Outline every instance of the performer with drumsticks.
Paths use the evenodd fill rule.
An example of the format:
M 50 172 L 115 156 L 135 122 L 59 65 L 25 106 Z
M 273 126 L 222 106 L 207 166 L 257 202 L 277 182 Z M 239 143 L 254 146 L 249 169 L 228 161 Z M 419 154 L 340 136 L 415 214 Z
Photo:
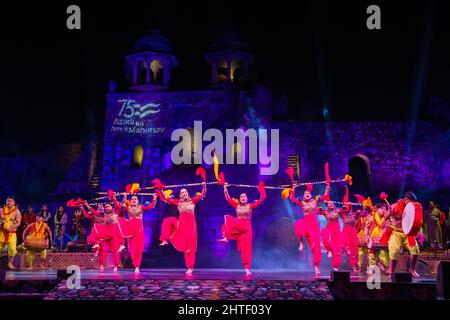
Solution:
M 6 200 L 6 206 L 0 209 L 0 246 L 2 250 L 6 245 L 8 253 L 8 269 L 15 269 L 13 262 L 14 258 L 17 253 L 17 237 L 16 232 L 21 223 L 21 214 L 19 210 L 16 206 L 16 203 L 13 197 L 8 197 Z
M 227 243 L 229 239 L 236 240 L 237 246 L 241 254 L 241 259 L 247 276 L 252 274 L 250 270 L 252 255 L 252 233 L 251 218 L 253 210 L 262 204 L 262 203 L 266 197 L 266 193 L 264 187 L 264 182 L 260 181 L 258 186 L 258 190 L 260 194 L 260 198 L 252 203 L 248 203 L 248 198 L 246 194 L 242 193 L 239 198 L 239 201 L 230 197 L 226 183 L 223 184 L 225 198 L 230 205 L 236 210 L 236 218 L 230 215 L 226 215 L 224 218 L 225 221 L 222 227 L 223 238 L 218 241 Z
M 45 268 L 44 267 L 44 263 L 46 259 L 47 255 L 47 249 L 51 243 L 52 238 L 52 233 L 48 225 L 44 221 L 43 215 L 39 214 L 36 218 L 36 222 L 31 224 L 24 230 L 23 235 L 24 242 L 23 244 L 26 249 L 26 257 L 28 265 L 28 270 L 33 269 L 33 264 L 36 252 L 40 255 L 41 263 L 41 269 Z
M 390 235 L 388 243 L 390 263 L 388 273 L 392 276 L 395 271 L 400 250 L 403 247 L 407 248 L 410 253 L 410 269 L 409 271 L 413 277 L 417 278 L 421 276 L 416 272 L 415 268 L 417 261 L 419 252 L 419 248 L 415 237 L 420 230 L 423 218 L 421 205 L 412 191 L 406 192 L 404 197 L 391 206 L 391 227 L 389 230 Z
M 374 205 L 371 213 L 368 217 L 370 224 L 369 231 L 368 248 L 368 252 L 369 268 L 372 273 L 376 264 L 382 271 L 386 271 L 389 265 L 389 256 L 387 248 L 380 241 L 383 232 L 382 229 L 385 223 L 385 220 L 388 216 L 386 209 L 383 205 Z
M 206 196 L 206 174 L 204 169 L 199 167 L 196 172 L 197 175 L 201 175 L 203 182 L 202 193 L 191 198 L 188 192 L 185 188 L 181 189 L 179 194 L 179 198 L 175 199 L 168 197 L 165 193 L 161 191 L 165 187 L 158 178 L 153 180 L 154 186 L 160 199 L 173 205 L 177 206 L 179 213 L 179 220 L 175 217 L 168 217 L 163 220 L 161 228 L 160 245 L 163 246 L 171 243 L 177 251 L 184 252 L 184 258 L 187 269 L 186 274 L 190 276 L 193 272 L 196 258 L 197 244 L 197 228 L 195 216 L 195 205 Z
M 128 249 L 130 252 L 132 261 L 136 275 L 140 272 L 139 268 L 142 260 L 142 256 L 144 249 L 145 237 L 143 225 L 143 212 L 152 209 L 156 206 L 157 197 L 153 195 L 153 200 L 151 204 L 145 205 L 140 204 L 137 195 L 132 196 L 129 203 L 126 198 L 127 194 L 125 192 L 124 197 L 125 210 L 128 214 L 129 220 L 122 217 L 118 218 L 119 227 L 124 238 L 128 238 Z M 114 196 L 112 196 L 116 209 L 122 209 L 122 204 L 118 202 Z M 113 195 L 113 192 L 108 192 Z M 132 190 L 130 193 L 134 193 Z M 138 189 L 137 192 L 141 189 Z

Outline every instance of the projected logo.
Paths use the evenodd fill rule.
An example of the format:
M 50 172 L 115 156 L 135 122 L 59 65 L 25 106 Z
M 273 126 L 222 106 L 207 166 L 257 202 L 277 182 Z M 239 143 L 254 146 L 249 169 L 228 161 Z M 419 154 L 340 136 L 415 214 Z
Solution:
M 151 120 L 151 116 L 160 113 L 160 103 L 149 103 L 141 104 L 132 99 L 121 99 L 117 101 L 120 105 L 120 109 L 117 116 L 112 123 L 111 132 L 116 133 L 121 133 L 145 135 L 163 133 L 166 129 L 163 127 L 153 127 L 153 124 Z

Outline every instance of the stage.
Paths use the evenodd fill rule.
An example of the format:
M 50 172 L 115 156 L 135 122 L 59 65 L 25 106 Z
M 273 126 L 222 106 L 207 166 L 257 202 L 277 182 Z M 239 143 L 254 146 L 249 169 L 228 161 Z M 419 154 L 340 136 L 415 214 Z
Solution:
M 392 283 L 385 275 L 381 276 L 381 290 L 369 290 L 366 285 L 367 275 L 363 273 L 351 273 L 350 283 L 334 283 L 330 281 L 330 270 L 323 271 L 321 277 L 316 278 L 313 272 L 290 270 L 277 271 L 269 270 L 255 270 L 251 276 L 246 276 L 241 269 L 196 269 L 193 276 L 186 276 L 183 269 L 144 269 L 137 275 L 130 269 L 116 272 L 108 270 L 102 272 L 98 270 L 81 270 L 81 287 L 77 289 L 68 289 L 65 280 L 57 279 L 57 270 L 33 271 L 7 271 L 0 292 L 0 298 L 7 299 L 71 300 L 333 300 L 336 295 L 332 293 L 336 285 L 340 286 L 339 292 L 346 292 L 341 286 L 352 287 L 351 291 L 368 291 L 364 294 L 360 292 L 359 296 L 371 299 L 372 292 L 376 291 L 378 296 L 383 295 L 382 290 L 388 290 L 389 294 L 385 297 L 391 299 L 435 299 L 431 292 L 435 289 L 435 275 L 429 274 L 424 275 L 419 279 L 413 279 L 413 283 Z M 395 288 L 401 291 L 400 295 Z

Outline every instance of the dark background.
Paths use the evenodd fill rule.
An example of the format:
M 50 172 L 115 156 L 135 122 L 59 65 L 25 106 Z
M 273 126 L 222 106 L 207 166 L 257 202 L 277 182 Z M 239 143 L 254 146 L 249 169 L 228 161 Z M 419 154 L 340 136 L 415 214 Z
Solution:
M 17 3 L 2 6 L 0 14 L 1 45 L 0 110 L 0 156 L 35 153 L 51 144 L 81 141 L 94 132 L 102 132 L 105 107 L 105 96 L 109 80 L 122 80 L 124 56 L 147 28 L 158 27 L 169 39 L 180 63 L 173 74 L 173 86 L 181 88 L 205 88 L 209 83 L 210 73 L 204 55 L 212 41 L 226 27 L 234 27 L 246 37 L 255 56 L 258 79 L 272 88 L 275 95 L 287 95 L 290 119 L 322 121 L 324 105 L 330 110 L 330 121 L 378 121 L 393 120 L 410 121 L 416 119 L 427 120 L 439 117 L 438 109 L 447 109 L 450 98 L 450 27 L 449 10 L 444 1 L 337 1 L 253 2 L 212 1 L 206 2 L 130 1 L 115 3 L 104 1 L 79 1 L 47 3 L 39 2 Z M 71 4 L 79 4 L 81 9 L 82 30 L 67 30 L 66 25 L 66 7 Z M 381 30 L 367 30 L 366 25 L 366 8 L 373 3 L 381 7 Z

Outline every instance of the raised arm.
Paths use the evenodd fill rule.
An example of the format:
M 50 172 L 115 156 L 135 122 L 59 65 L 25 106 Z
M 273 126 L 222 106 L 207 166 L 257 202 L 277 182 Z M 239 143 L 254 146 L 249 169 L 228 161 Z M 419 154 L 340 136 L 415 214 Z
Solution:
M 87 212 L 86 211 L 84 208 L 85 207 L 82 207 L 80 208 L 83 214 L 83 216 L 89 219 L 93 220 L 95 216 L 94 214 L 90 214 Z
M 295 197 L 295 190 L 296 186 L 294 183 L 293 190 L 290 191 L 290 195 L 289 199 L 295 204 L 299 206 L 302 206 L 302 202 L 300 201 L 296 198 Z
M 89 211 L 93 213 L 93 215 L 100 215 L 100 212 L 97 210 L 93 208 L 89 205 L 87 201 L 85 201 L 85 204 Z
M 162 201 L 167 202 L 176 206 L 180 205 L 179 204 L 179 200 L 178 199 L 174 199 L 166 196 L 160 189 L 156 189 L 156 192 L 159 197 Z
M 338 211 L 342 218 L 345 214 L 346 214 L 350 213 L 352 209 L 352 208 L 351 204 L 344 204 L 342 208 L 338 209 Z
M 224 192 L 225 198 L 230 205 L 234 208 L 237 208 L 238 204 L 230 197 L 227 187 L 226 183 L 224 186 Z
M 266 197 L 266 193 L 264 187 L 264 183 L 260 182 L 259 187 L 258 185 L 258 190 L 260 194 L 260 195 L 259 199 L 252 203 L 250 206 L 252 209 L 256 208 L 260 205 L 261 205 L 263 201 L 264 201 Z
M 118 201 L 117 201 L 116 197 L 113 197 L 114 206 L 118 209 L 122 209 L 123 208 L 122 204 Z M 123 196 L 124 196 L 125 210 L 126 211 L 128 210 L 129 204 L 127 201 L 126 197 L 126 193 L 124 193 Z
M 198 202 L 204 198 L 205 198 L 206 194 L 206 182 L 204 182 L 203 185 L 202 191 L 200 195 L 196 196 L 191 199 L 193 203 L 197 203 Z
M 157 200 L 157 196 L 155 195 L 154 194 L 152 202 L 148 205 L 147 206 L 145 205 L 141 205 L 143 211 L 144 210 L 150 210 L 154 208 L 155 208 Z
M 326 187 L 325 192 L 322 197 L 323 199 L 328 201 L 329 199 L 330 201 L 330 189 L 331 191 L 330 183 L 326 183 Z

